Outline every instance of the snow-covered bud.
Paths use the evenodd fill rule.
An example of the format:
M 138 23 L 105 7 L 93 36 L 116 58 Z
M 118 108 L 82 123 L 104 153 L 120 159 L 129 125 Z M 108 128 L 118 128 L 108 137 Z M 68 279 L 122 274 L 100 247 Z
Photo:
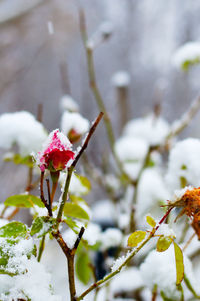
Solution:
M 67 136 L 71 143 L 74 143 L 79 141 L 79 140 L 82 136 L 84 134 L 89 130 L 89 122 L 86 118 L 82 117 L 79 113 L 71 112 L 67 112 L 67 111 L 63 113 L 61 121 L 61 129 L 63 133 Z
M 72 146 L 70 142 L 66 136 L 57 129 L 52 132 L 49 135 L 46 141 L 43 146 L 43 150 L 40 152 L 38 152 L 37 159 L 37 163 L 39 166 L 42 172 L 44 172 L 46 168 L 47 169 L 53 172 L 60 171 L 66 168 L 68 163 L 69 162 L 74 159 L 74 153 L 72 150 Z

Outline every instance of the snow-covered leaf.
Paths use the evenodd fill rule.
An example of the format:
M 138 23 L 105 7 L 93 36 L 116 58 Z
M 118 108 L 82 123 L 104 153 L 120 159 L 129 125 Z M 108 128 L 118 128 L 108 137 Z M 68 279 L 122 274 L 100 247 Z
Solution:
M 27 233 L 27 229 L 25 224 L 15 221 L 17 222 L 11 222 L 0 228 L 0 237 L 14 238 L 21 237 L 25 237 Z
M 131 247 L 135 247 L 141 242 L 145 239 L 146 233 L 145 231 L 136 231 L 134 232 L 129 236 L 128 241 L 128 246 Z
M 37 237 L 40 237 L 46 234 L 52 230 L 54 225 L 56 224 L 56 219 L 51 217 L 45 216 L 41 216 L 43 217 L 37 217 L 34 221 L 31 227 L 31 230 L 30 235 L 32 236 L 36 234 L 37 234 Z
M 161 235 L 158 240 L 157 243 L 157 251 L 159 252 L 163 252 L 167 250 L 170 246 L 172 242 L 172 239 L 169 237 L 168 237 Z

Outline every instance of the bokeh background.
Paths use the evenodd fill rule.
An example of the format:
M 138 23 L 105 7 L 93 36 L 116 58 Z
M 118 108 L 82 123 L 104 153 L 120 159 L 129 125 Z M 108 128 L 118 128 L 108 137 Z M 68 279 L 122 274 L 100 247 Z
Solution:
M 85 54 L 79 30 L 78 19 L 78 6 L 81 5 L 85 12 L 89 35 L 93 34 L 104 20 L 113 24 L 113 32 L 110 38 L 95 50 L 95 65 L 97 76 L 97 80 L 114 127 L 116 136 L 119 135 L 119 115 L 115 88 L 112 83 L 112 76 L 122 69 L 130 74 L 130 83 L 128 91 L 129 118 L 139 117 L 149 113 L 157 102 L 161 103 L 162 113 L 167 120 L 171 121 L 180 117 L 189 106 L 192 100 L 199 92 L 199 85 L 200 67 L 196 66 L 186 73 L 176 69 L 172 63 L 173 54 L 177 48 L 188 41 L 198 41 L 200 34 L 200 1 L 194 0 L 94 0 L 0 0 L 0 113 L 27 110 L 37 116 L 38 105 L 43 104 L 43 121 L 46 128 L 51 131 L 59 126 L 61 113 L 59 109 L 59 102 L 62 95 L 68 93 L 80 104 L 80 112 L 90 120 L 94 119 L 98 112 L 93 96 L 89 88 Z M 14 167 L 10 164 L 1 162 L 0 184 L 1 190 L 0 196 L 2 201 L 9 195 L 23 191 L 26 175 L 23 167 Z M 188 129 L 181 135 L 199 137 L 199 115 L 197 115 Z M 92 147 L 93 155 L 97 148 L 104 149 L 106 140 L 103 125 Z M 50 35 L 49 24 L 53 26 L 54 32 Z

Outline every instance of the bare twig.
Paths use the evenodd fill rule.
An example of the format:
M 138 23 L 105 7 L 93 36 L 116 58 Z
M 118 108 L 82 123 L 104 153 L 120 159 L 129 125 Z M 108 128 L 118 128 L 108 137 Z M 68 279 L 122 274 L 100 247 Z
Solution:
M 52 213 L 51 204 L 49 205 L 44 197 L 43 185 L 44 179 L 44 172 L 41 172 L 40 183 L 40 196 L 41 200 L 48 211 L 49 216 L 52 216 Z

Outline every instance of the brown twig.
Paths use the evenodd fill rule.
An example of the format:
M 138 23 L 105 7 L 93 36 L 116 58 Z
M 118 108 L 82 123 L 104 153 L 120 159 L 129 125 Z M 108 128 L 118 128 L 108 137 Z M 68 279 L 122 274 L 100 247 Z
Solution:
M 64 253 L 67 259 L 68 265 L 68 272 L 69 284 L 71 301 L 76 301 L 76 291 L 75 284 L 74 265 L 74 259 L 76 251 L 83 235 L 85 230 L 84 227 L 82 227 L 79 233 L 76 241 L 73 248 L 71 249 L 68 247 L 61 234 L 59 230 L 55 231 L 57 232 L 52 232 L 52 234 L 57 241 Z

